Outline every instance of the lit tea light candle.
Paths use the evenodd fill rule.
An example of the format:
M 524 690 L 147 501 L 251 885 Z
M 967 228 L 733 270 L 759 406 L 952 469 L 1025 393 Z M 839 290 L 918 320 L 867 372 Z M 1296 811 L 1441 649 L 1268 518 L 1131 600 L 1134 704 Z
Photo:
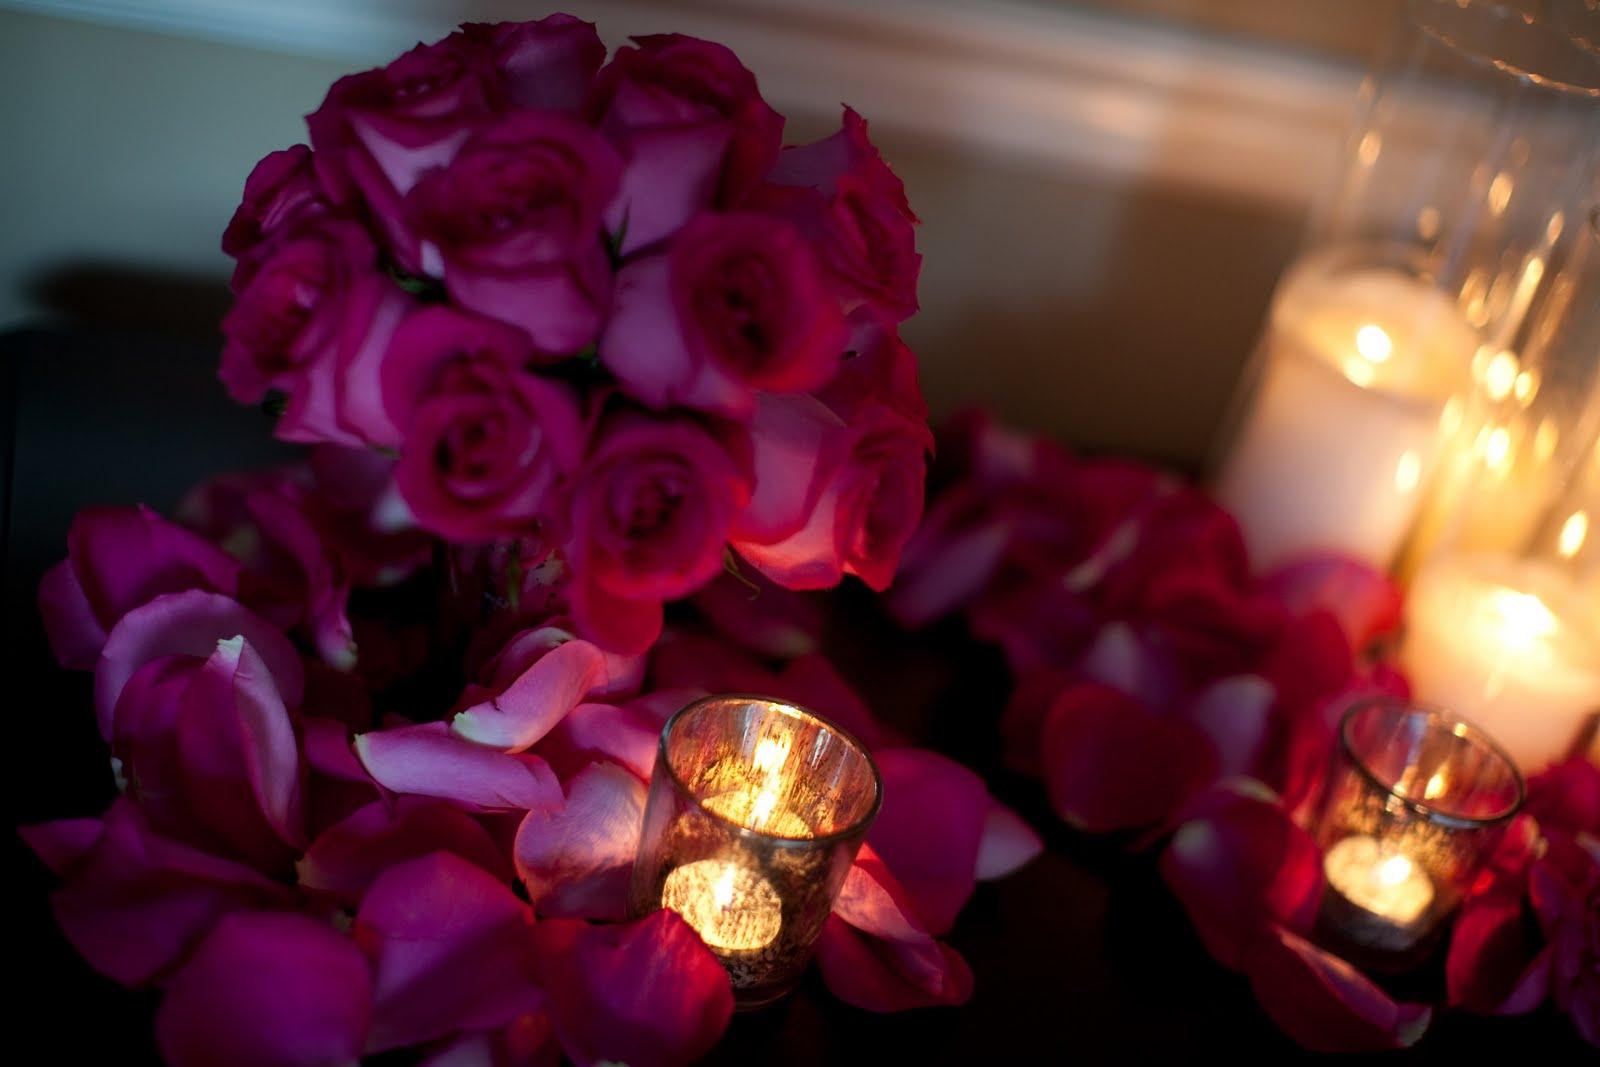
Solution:
M 1401 662 L 1419 699 L 1455 708 L 1492 735 L 1525 772 L 1533 772 L 1564 755 L 1583 731 L 1588 718 L 1600 710 L 1600 606 L 1569 577 L 1543 561 L 1490 556 L 1463 556 L 1441 559 L 1421 570 L 1410 593 Z
M 1326 854 L 1324 865 L 1328 888 L 1394 931 L 1383 940 L 1410 943 L 1408 933 L 1429 908 L 1435 896 L 1431 879 L 1408 855 L 1386 847 L 1374 837 L 1354 834 L 1337 842 Z
M 1310 549 L 1338 549 L 1382 567 L 1394 556 L 1420 505 L 1421 490 L 1438 454 L 1445 403 L 1465 382 L 1479 337 L 1451 295 L 1393 267 L 1334 272 L 1314 259 L 1283 281 L 1263 341 L 1264 368 L 1256 395 L 1215 485 L 1217 495 L 1239 520 L 1256 564 L 1267 567 Z
M 807 962 L 851 862 L 881 802 L 881 783 L 865 747 L 823 719 L 795 706 L 751 696 L 707 697 L 683 709 L 667 723 L 651 780 L 632 883 L 633 909 L 640 915 L 664 906 L 678 912 L 728 970 L 739 1007 L 751 1007 L 771 1001 L 791 988 Z
M 662 890 L 661 905 L 676 911 L 695 929 L 710 948 L 724 952 L 746 952 L 762 949 L 776 938 L 782 926 L 782 907 L 780 898 L 770 882 L 750 871 L 731 863 L 717 860 L 701 860 L 676 868 L 668 875 Z

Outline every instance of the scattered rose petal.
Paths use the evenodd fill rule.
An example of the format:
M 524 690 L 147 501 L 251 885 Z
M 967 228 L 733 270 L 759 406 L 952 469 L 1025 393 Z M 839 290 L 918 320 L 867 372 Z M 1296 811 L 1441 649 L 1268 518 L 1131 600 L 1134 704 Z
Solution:
M 630 771 L 612 764 L 596 762 L 574 776 L 568 784 L 565 804 L 557 809 L 529 811 L 517 833 L 515 851 L 517 869 L 537 910 L 544 915 L 618 920 L 627 916 L 629 882 L 638 845 L 646 795 L 645 784 Z
M 452 800 L 472 810 L 488 811 L 545 808 L 561 804 L 560 785 L 546 763 L 536 755 L 510 754 L 454 737 L 446 724 L 439 722 L 398 727 L 357 735 L 354 742 L 356 754 L 373 778 L 390 791 Z

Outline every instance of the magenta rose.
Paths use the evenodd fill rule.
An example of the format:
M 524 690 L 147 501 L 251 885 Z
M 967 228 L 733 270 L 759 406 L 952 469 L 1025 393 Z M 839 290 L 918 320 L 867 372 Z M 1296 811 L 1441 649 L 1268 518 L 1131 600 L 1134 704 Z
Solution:
M 601 236 L 601 214 L 617 189 L 619 164 L 610 146 L 587 125 L 564 116 L 540 112 L 519 112 L 497 120 L 471 137 L 449 165 L 427 173 L 405 199 L 408 219 L 421 241 L 422 266 L 427 273 L 441 277 L 455 304 L 521 326 L 543 353 L 571 353 L 594 341 L 610 286 L 609 268 Z
M 566 552 L 573 569 L 571 596 L 574 615 L 585 634 L 612 651 L 643 651 L 659 634 L 662 601 L 686 596 L 713 578 L 722 567 L 728 530 L 749 499 L 749 476 L 725 444 L 696 422 L 684 419 L 664 420 L 626 411 L 612 416 L 599 430 L 596 442 L 574 483 L 571 499 L 571 538 Z
M 537 21 L 499 23 L 485 28 L 491 44 L 495 65 L 500 73 L 506 96 L 513 105 L 549 111 L 579 111 L 588 97 L 595 74 L 605 59 L 607 50 L 592 24 L 561 12 Z
M 794 226 L 774 217 L 748 213 L 705 213 L 683 228 L 664 253 L 638 259 L 620 271 L 612 313 L 600 342 L 600 358 L 632 396 L 655 408 L 684 405 L 747 418 L 757 390 L 801 393 L 825 385 L 838 371 L 847 333 L 835 299 L 826 289 L 809 245 Z
M 221 245 L 223 252 L 239 261 L 233 280 L 233 287 L 236 292 L 247 283 L 258 262 L 263 245 L 275 234 L 286 231 L 295 220 L 330 210 L 325 195 L 317 179 L 310 149 L 304 145 L 295 145 L 287 149 L 271 153 L 257 163 L 246 181 L 242 200 L 225 230 Z
M 394 478 L 401 494 L 419 522 L 445 539 L 476 542 L 531 530 L 552 502 L 552 494 L 581 457 L 583 429 L 577 402 L 568 387 L 524 370 L 533 354 L 526 335 L 512 326 L 435 306 L 411 315 L 396 333 L 383 369 L 383 403 L 403 443 Z
M 493 112 L 501 102 L 502 87 L 487 43 L 480 34 L 458 32 L 435 44 L 417 46 L 385 67 L 347 76 L 335 81 L 319 109 L 307 117 L 317 173 L 334 202 L 341 206 L 362 203 L 398 263 L 413 274 L 420 271 L 419 253 L 401 207 L 402 198 L 428 169 L 447 163 L 468 137 L 476 123 Z
M 733 535 L 734 548 L 773 581 L 790 588 L 825 588 L 838 583 L 846 573 L 856 575 L 879 592 L 891 583 L 901 552 L 917 526 L 922 513 L 926 460 L 933 438 L 926 425 L 875 401 L 856 405 L 846 419 L 812 396 L 761 396 L 751 428 L 757 480 L 751 507 L 741 516 Z
M 910 209 L 901 180 L 890 169 L 868 137 L 866 121 L 846 107 L 841 131 L 820 142 L 784 149 L 767 179 L 773 184 L 755 194 L 754 202 L 792 217 L 819 246 L 829 278 L 850 309 L 863 305 L 897 323 L 918 310 L 916 290 L 921 257 L 916 251 L 913 225 L 918 221 Z
M 282 238 L 250 279 L 223 320 L 224 345 L 219 376 L 235 401 L 258 403 L 270 388 L 285 391 L 289 399 L 275 431 L 283 440 L 354 445 L 383 442 L 365 432 L 365 425 L 343 402 L 351 400 L 357 416 L 368 395 L 366 376 L 381 358 L 390 334 L 411 301 L 378 270 L 376 250 L 360 225 L 346 220 L 330 219 Z
M 761 98 L 754 75 L 723 45 L 670 33 L 634 38 L 637 47 L 621 47 L 597 77 L 587 111 L 619 147 L 625 160 L 621 194 L 607 217 L 611 230 L 622 233 L 621 250 L 628 254 L 666 237 L 701 210 L 712 205 L 737 202 L 770 167 L 781 145 L 783 119 Z

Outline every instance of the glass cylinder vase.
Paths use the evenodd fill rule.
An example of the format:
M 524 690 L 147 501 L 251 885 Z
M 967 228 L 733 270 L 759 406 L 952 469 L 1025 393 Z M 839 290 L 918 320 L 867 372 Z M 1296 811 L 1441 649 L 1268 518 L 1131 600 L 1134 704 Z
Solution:
M 881 804 L 882 784 L 866 748 L 848 734 L 803 708 L 757 696 L 725 695 L 704 698 L 680 710 L 665 726 L 650 786 L 632 884 L 632 904 L 637 915 L 668 906 L 681 914 L 728 970 L 739 1008 L 757 1007 L 781 997 L 798 981 L 854 858 Z
M 1442 710 L 1386 699 L 1359 701 L 1344 714 L 1331 770 L 1311 829 L 1323 853 L 1325 882 L 1318 919 L 1318 936 L 1373 969 L 1395 971 L 1410 968 L 1425 956 L 1524 799 L 1524 783 L 1514 764 L 1482 730 Z
M 1238 517 L 1256 562 L 1265 567 L 1317 549 L 1339 551 L 1385 568 L 1396 562 L 1429 502 L 1458 478 L 1457 450 L 1476 441 L 1491 395 L 1513 399 L 1533 385 L 1528 349 L 1595 309 L 1562 297 L 1587 226 L 1600 159 L 1600 53 L 1566 21 L 1518 6 L 1464 0 L 1411 0 L 1390 47 L 1361 91 L 1362 106 L 1333 193 L 1315 211 L 1304 248 L 1279 284 L 1214 485 L 1219 498 Z M 1521 480 L 1508 484 L 1508 498 L 1538 496 L 1538 489 Z M 1535 509 L 1528 499 L 1515 499 L 1519 516 Z

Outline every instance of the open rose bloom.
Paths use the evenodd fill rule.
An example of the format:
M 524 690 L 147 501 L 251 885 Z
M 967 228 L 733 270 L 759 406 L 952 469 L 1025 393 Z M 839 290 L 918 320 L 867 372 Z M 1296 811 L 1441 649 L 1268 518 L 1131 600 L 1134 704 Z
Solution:
M 165 990 L 154 1028 L 172 1064 L 332 1064 L 406 1048 L 434 1063 L 684 1063 L 705 1054 L 727 1026 L 733 1002 L 727 972 L 676 912 L 630 915 L 626 892 L 658 736 L 667 716 L 704 692 L 748 687 L 805 701 L 875 742 L 888 799 L 823 935 L 822 978 L 845 1000 L 875 1011 L 963 1003 L 973 988 L 966 962 L 941 940 L 979 879 L 1007 874 L 1038 852 L 1038 839 L 957 762 L 891 741 L 819 651 L 816 608 L 788 598 L 854 576 L 883 589 L 920 518 L 931 432 L 900 322 L 914 311 L 918 258 L 905 193 L 852 111 L 824 142 L 790 149 L 754 78 L 725 47 L 682 36 L 643 37 L 610 56 L 590 24 L 558 14 L 537 22 L 472 26 L 335 85 L 308 121 L 310 142 L 268 155 L 251 174 L 222 246 L 237 261 L 219 376 L 234 399 L 278 411 L 277 436 L 312 446 L 303 460 L 280 469 L 224 475 L 193 490 L 170 520 L 142 507 L 85 509 L 38 593 L 47 634 L 62 666 L 94 672 L 94 712 L 120 795 L 104 813 L 22 828 L 24 839 L 61 881 L 51 903 L 65 935 L 94 969 L 126 985 Z M 767 589 L 770 611 L 708 586 L 728 569 Z M 664 629 L 663 605 L 705 592 L 703 620 Z

